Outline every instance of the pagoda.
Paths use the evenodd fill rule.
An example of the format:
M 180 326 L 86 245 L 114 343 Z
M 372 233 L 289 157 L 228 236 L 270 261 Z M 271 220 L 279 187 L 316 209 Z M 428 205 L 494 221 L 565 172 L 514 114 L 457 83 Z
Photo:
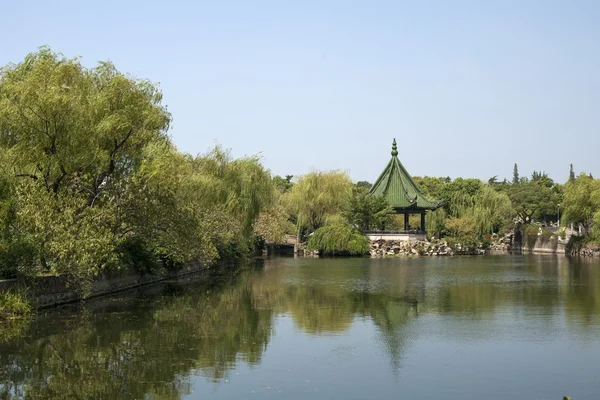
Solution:
M 398 240 L 425 240 L 425 215 L 428 210 L 434 210 L 442 206 L 442 202 L 431 200 L 425 197 L 420 189 L 413 180 L 398 158 L 398 152 L 395 138 L 392 146 L 391 159 L 369 191 L 369 195 L 374 196 L 380 196 L 386 199 L 388 203 L 395 213 L 404 215 L 404 231 L 396 232 L 389 231 L 369 232 L 368 235 L 373 240 L 381 239 Z M 419 230 L 409 231 L 409 214 L 421 214 L 421 225 Z

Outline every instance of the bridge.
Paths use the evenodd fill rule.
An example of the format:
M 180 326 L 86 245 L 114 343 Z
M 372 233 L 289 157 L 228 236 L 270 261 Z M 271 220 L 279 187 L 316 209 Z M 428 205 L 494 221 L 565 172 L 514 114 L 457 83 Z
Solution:
M 282 254 L 294 254 L 298 241 L 296 235 L 285 235 L 280 242 L 265 242 L 265 246 L 263 250 L 263 255 Z

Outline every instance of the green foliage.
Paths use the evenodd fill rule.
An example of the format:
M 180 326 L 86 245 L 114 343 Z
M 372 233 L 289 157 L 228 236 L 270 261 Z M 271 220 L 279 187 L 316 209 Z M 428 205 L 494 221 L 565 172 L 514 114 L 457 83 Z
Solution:
M 513 212 L 511 202 L 507 194 L 496 191 L 489 186 L 485 186 L 476 194 L 473 208 L 468 212 L 475 220 L 478 235 L 481 236 L 488 234 L 499 232 L 505 226 L 511 223 Z
M 275 200 L 274 183 L 257 156 L 233 159 L 229 153 L 217 147 L 205 155 L 194 157 L 178 152 L 166 134 L 171 118 L 162 100 L 159 88 L 148 81 L 135 79 L 116 70 L 112 63 L 102 62 L 95 68 L 86 68 L 76 59 L 69 59 L 42 47 L 39 52 L 28 55 L 22 63 L 8 65 L 0 70 L 0 277 L 43 272 L 69 275 L 72 284 L 85 292 L 95 277 L 105 269 L 117 269 L 124 265 L 147 274 L 161 268 L 174 269 L 192 261 L 211 262 L 220 255 L 247 253 L 254 244 L 254 225 L 262 211 L 272 206 Z M 292 177 L 288 176 L 284 179 L 289 186 Z
M 33 308 L 25 292 L 16 290 L 17 291 L 10 291 L 0 292 L 0 321 L 11 319 L 20 318 L 29 315 L 33 312 Z
M 137 80 L 118 72 L 111 63 L 99 63 L 97 67 L 90 69 L 83 67 L 77 59 L 69 59 L 42 47 L 39 52 L 28 55 L 22 63 L 8 65 L 0 70 L 0 148 L 5 175 L 9 167 L 15 179 L 15 224 L 28 242 L 38 245 L 39 264 L 45 269 L 55 273 L 67 273 L 78 284 L 85 284 L 102 270 L 115 262 L 114 250 L 118 240 L 117 232 L 121 225 L 117 212 L 121 206 L 120 201 L 126 194 L 132 177 L 142 160 L 144 148 L 150 143 L 167 139 L 165 132 L 169 125 L 170 115 L 160 103 L 163 94 L 148 81 Z
M 266 209 L 259 215 L 254 226 L 254 234 L 260 239 L 265 242 L 272 243 L 281 243 L 283 240 L 286 234 L 295 234 L 295 228 L 288 218 L 288 214 L 281 204 L 276 204 Z
M 468 179 L 458 178 L 453 181 L 443 184 L 440 188 L 438 194 L 438 199 L 444 201 L 444 208 L 449 216 L 461 217 L 464 212 L 475 205 L 476 201 L 476 197 L 483 188 L 483 183 L 477 179 Z
M 530 223 L 534 220 L 542 220 L 549 216 L 555 216 L 557 212 L 557 207 L 561 200 L 560 195 L 557 188 L 554 188 L 554 183 L 547 179 L 540 179 L 524 181 L 511 185 L 508 193 L 514 209 L 516 213 L 520 218 L 523 223 Z
M 384 198 L 379 196 L 370 196 L 366 188 L 357 184 L 353 189 L 346 217 L 350 224 L 363 232 L 374 229 L 385 229 L 390 223 L 390 218 L 393 211 Z
M 286 175 L 285 178 L 280 177 L 282 176 L 277 175 L 272 178 L 273 184 L 278 191 L 282 194 L 287 192 L 292 188 L 294 184 L 291 181 L 293 177 L 293 175 Z
M 430 239 L 433 237 L 438 238 L 442 236 L 445 229 L 445 221 L 447 216 L 446 212 L 444 208 L 440 208 L 432 212 L 428 212 L 426 216 L 426 231 Z
M 337 171 L 328 171 L 326 172 L 313 172 L 300 177 L 290 191 L 282 196 L 282 203 L 289 213 L 296 221 L 298 231 L 315 231 L 330 221 L 337 218 L 347 210 L 352 194 L 352 183 L 346 172 Z
M 117 248 L 120 264 L 143 275 L 146 274 L 157 274 L 160 270 L 160 265 L 155 254 L 147 248 L 147 244 L 139 237 L 133 236 L 127 238 L 121 242 Z
M 595 180 L 582 172 L 575 180 L 569 181 L 565 184 L 564 192 L 562 222 L 567 225 L 571 224 L 582 225 L 586 233 L 595 238 L 600 240 L 600 180 Z
M 588 243 L 588 239 L 584 236 L 576 235 L 571 235 L 565 247 L 565 252 L 568 254 L 578 254 L 583 247 L 585 245 Z
M 370 182 L 366 181 L 359 181 L 355 183 L 355 188 L 359 188 L 366 189 L 366 191 L 369 191 L 371 189 L 372 185 Z
M 574 181 L 576 178 L 572 162 L 570 165 L 569 180 L 570 181 Z
M 480 180 L 458 178 L 452 182 L 447 178 L 430 178 L 426 177 L 420 179 L 422 183 L 429 183 L 431 193 L 444 202 L 444 207 L 428 214 L 426 221 L 428 235 L 436 237 L 440 237 L 445 233 L 449 235 L 455 235 L 452 231 L 461 220 L 471 221 L 475 222 L 475 233 L 464 238 L 471 243 L 487 234 L 498 232 L 511 223 L 513 214 L 511 202 L 508 196 L 501 191 L 496 190 L 492 184 L 484 185 Z M 453 218 L 450 229 L 446 229 L 446 218 Z
M 444 185 L 450 183 L 452 180 L 448 177 L 443 178 L 441 177 L 430 177 L 428 176 L 420 177 L 417 176 L 412 178 L 415 183 L 421 190 L 425 196 L 430 198 L 441 199 L 441 194 L 440 196 L 441 189 Z
M 29 243 L 24 235 L 15 228 L 15 224 L 17 220 L 14 189 L 9 181 L 0 177 L 0 279 L 15 278 L 33 274 L 36 252 L 35 246 Z
M 546 243 L 552 240 L 555 240 L 557 237 L 553 232 L 546 229 L 542 228 L 541 237 L 542 243 Z
M 313 234 L 308 241 L 308 250 L 318 250 L 323 255 L 347 254 L 352 255 L 363 255 L 369 253 L 369 244 L 368 239 L 359 232 L 348 225 L 340 222 L 317 229 Z
M 515 162 L 513 169 L 513 178 L 512 182 L 513 184 L 517 184 L 520 182 L 518 168 L 517 164 Z
M 530 249 L 534 248 L 539 236 L 540 231 L 540 227 L 538 225 L 530 224 L 526 224 L 521 227 L 524 243 L 526 248 Z
M 445 227 L 448 234 L 464 246 L 475 246 L 477 243 L 477 228 L 475 219 L 472 217 L 463 217 L 459 218 L 455 217 L 449 217 L 445 223 Z

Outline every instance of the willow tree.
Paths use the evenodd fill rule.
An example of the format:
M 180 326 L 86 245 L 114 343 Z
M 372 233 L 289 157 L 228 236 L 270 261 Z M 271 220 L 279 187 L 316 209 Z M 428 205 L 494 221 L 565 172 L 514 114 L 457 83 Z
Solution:
M 564 189 L 563 209 L 562 222 L 565 224 L 574 224 L 582 226 L 584 233 L 590 233 L 595 239 L 600 241 L 600 180 L 595 180 L 582 172 L 577 178 L 566 183 Z
M 341 222 L 337 222 L 317 229 L 309 239 L 307 249 L 310 250 L 317 250 L 323 255 L 347 254 L 350 255 L 363 255 L 369 252 L 369 240 L 357 230 L 345 223 Z
M 27 55 L 22 62 L 5 66 L 0 71 L 0 157 L 4 171 L 18 179 L 15 185 L 17 221 L 15 225 L 37 245 L 40 264 L 53 272 L 69 274 L 77 278 L 89 278 L 113 261 L 116 234 L 122 223 L 115 211 L 119 206 L 115 199 L 122 198 L 129 189 L 132 175 L 142 162 L 144 150 L 151 143 L 167 140 L 166 134 L 171 116 L 161 103 L 162 95 L 159 89 L 149 81 L 136 79 L 120 72 L 109 62 L 100 62 L 95 68 L 86 68 L 76 59 L 69 59 L 46 48 L 41 48 L 38 52 Z
M 510 224 L 514 213 L 510 199 L 506 193 L 496 191 L 488 185 L 485 185 L 476 197 L 475 205 L 472 210 L 472 215 L 475 221 L 476 227 L 479 235 L 490 234 L 495 233 Z
M 261 213 L 273 205 L 275 200 L 275 190 L 269 171 L 264 168 L 258 157 L 253 156 L 236 159 L 232 158 L 230 153 L 217 146 L 206 154 L 193 158 L 191 184 L 195 188 L 189 193 L 194 193 L 196 206 L 202 208 L 205 220 L 221 220 L 224 225 L 230 227 L 220 237 L 217 247 L 222 256 L 231 251 L 235 253 L 247 251 L 253 243 L 254 235 L 254 226 Z
M 299 233 L 305 230 L 315 231 L 327 223 L 340 218 L 348 206 L 352 193 L 352 183 L 347 173 L 335 170 L 324 172 L 313 172 L 300 177 L 291 190 L 282 196 L 282 201 L 290 214 L 296 221 L 296 225 Z

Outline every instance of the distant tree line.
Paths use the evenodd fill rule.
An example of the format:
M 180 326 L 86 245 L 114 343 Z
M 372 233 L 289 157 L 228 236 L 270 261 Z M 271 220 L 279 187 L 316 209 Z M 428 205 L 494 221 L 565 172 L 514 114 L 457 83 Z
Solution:
M 567 225 L 581 228 L 586 240 L 600 240 L 600 200 L 599 181 L 584 173 L 574 178 L 573 165 L 570 166 L 570 178 L 566 184 L 555 183 L 545 172 L 534 171 L 530 177 L 521 177 L 515 163 L 512 181 L 498 181 L 497 176 L 491 178 L 486 182 L 472 178 L 426 177 L 414 177 L 414 180 L 426 196 L 443 202 L 443 208 L 428 213 L 426 229 L 430 238 L 443 238 L 469 245 L 488 242 L 492 235 L 508 233 L 516 228 L 538 233 L 538 226 L 533 224 L 544 225 L 557 224 L 561 219 L 563 228 Z M 285 187 L 281 201 L 300 239 L 308 240 L 309 245 L 326 253 L 359 253 L 367 251 L 366 243 L 358 242 L 355 235 L 374 229 L 402 229 L 403 219 L 395 215 L 385 200 L 368 194 L 371 184 L 364 181 L 353 183 L 346 173 L 340 171 L 312 172 L 297 178 L 296 183 Z M 409 223 L 411 228 L 417 228 L 421 225 L 418 217 L 411 216 Z

